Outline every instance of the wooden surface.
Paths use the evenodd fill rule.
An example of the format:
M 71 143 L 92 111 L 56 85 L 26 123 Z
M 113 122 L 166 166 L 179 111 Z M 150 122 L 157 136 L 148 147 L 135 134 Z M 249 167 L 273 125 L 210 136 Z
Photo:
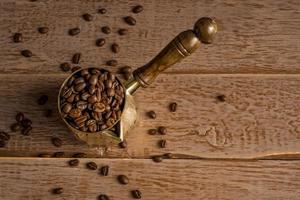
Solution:
M 0 128 L 12 136 L 7 148 L 0 148 L 0 200 L 21 199 L 95 199 L 102 192 L 112 195 L 112 199 L 130 199 L 129 190 L 138 187 L 143 193 L 143 199 L 281 199 L 299 199 L 300 118 L 300 73 L 300 4 L 298 0 L 276 1 L 270 0 L 228 1 L 184 0 L 115 1 L 79 0 L 40 0 L 33 2 L 26 0 L 1 0 L 0 8 Z M 58 118 L 56 108 L 56 96 L 61 83 L 69 75 L 60 70 L 59 65 L 63 62 L 70 62 L 73 53 L 82 52 L 81 67 L 101 66 L 116 73 L 124 64 L 136 68 L 143 65 L 152 58 L 171 40 L 180 32 L 193 27 L 194 21 L 203 16 L 215 17 L 219 25 L 219 31 L 214 44 L 204 45 L 190 57 L 163 73 L 152 86 L 137 93 L 136 98 L 139 109 L 139 118 L 137 127 L 127 135 L 128 149 L 121 149 L 116 146 L 93 148 L 75 140 Z M 63 150 L 68 158 L 77 152 L 86 152 L 90 158 L 81 160 L 81 167 L 74 169 L 67 167 L 67 159 L 57 159 L 33 158 L 41 153 L 52 153 Z M 19 133 L 11 133 L 9 127 L 14 121 L 15 114 L 21 110 L 33 120 L 33 133 L 29 136 L 23 136 Z M 84 169 L 84 163 L 91 159 L 100 164 L 109 164 L 112 169 L 112 176 L 97 178 L 96 173 Z M 171 151 L 176 159 L 166 160 L 162 163 L 153 163 L 149 157 Z M 148 129 L 157 127 L 163 125 L 169 129 L 166 136 L 151 136 L 147 134 Z M 116 184 L 115 176 L 120 173 L 129 174 L 132 181 L 127 187 Z M 49 190 L 62 184 L 67 191 L 60 197 L 52 196 Z M 130 14 L 136 18 L 138 24 L 133 27 L 126 25 L 121 18 Z M 14 32 L 23 32 L 25 42 L 16 44 L 11 41 Z M 51 144 L 51 136 L 60 137 L 65 142 L 61 148 L 55 147 Z M 37 105 L 37 99 L 42 94 L 49 94 L 49 102 L 43 106 Z M 77 36 L 72 37 L 68 35 L 68 29 L 80 26 L 82 32 Z M 120 43 L 121 52 L 113 55 L 109 45 L 114 42 Z M 137 15 L 130 12 L 131 8 L 138 4 L 144 5 L 144 11 Z M 175 114 L 168 111 L 168 104 L 174 101 L 178 102 L 178 110 Z M 95 40 L 101 37 L 107 38 L 107 44 L 101 48 L 95 46 Z M 31 59 L 20 56 L 21 49 L 30 49 L 34 55 Z M 108 67 L 103 64 L 111 58 L 118 59 L 119 65 L 115 67 Z M 112 33 L 106 37 L 99 28 L 108 24 L 112 29 Z M 85 13 L 93 14 L 95 19 L 91 22 L 85 22 L 80 16 Z M 51 29 L 48 34 L 42 35 L 37 32 L 39 26 L 47 26 Z M 149 119 L 145 114 L 151 109 L 157 112 L 157 120 Z M 120 36 L 116 33 L 119 28 L 129 28 L 128 36 Z M 167 148 L 161 149 L 156 145 L 160 139 L 167 139 Z M 44 116 L 45 109 L 54 109 L 54 115 L 50 119 Z M 100 7 L 108 8 L 108 13 L 104 15 L 96 14 Z M 216 95 L 225 94 L 225 102 L 217 102 Z

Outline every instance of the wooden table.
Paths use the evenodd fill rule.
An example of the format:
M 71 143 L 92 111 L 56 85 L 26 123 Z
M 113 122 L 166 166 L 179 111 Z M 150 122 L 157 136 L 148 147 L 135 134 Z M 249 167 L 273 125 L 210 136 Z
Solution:
M 300 199 L 300 75 L 300 4 L 298 0 L 276 1 L 271 0 L 227 1 L 183 0 L 116 1 L 76 0 L 38 0 L 34 2 L 27 0 L 1 0 L 0 5 L 0 129 L 12 135 L 7 147 L 0 149 L 0 200 L 47 199 L 97 199 L 98 194 L 105 193 L 115 200 L 131 199 L 130 191 L 137 188 L 141 190 L 145 200 L 256 199 Z M 137 127 L 127 135 L 128 148 L 120 149 L 117 145 L 104 148 L 92 148 L 74 139 L 58 118 L 56 110 L 56 98 L 60 84 L 69 75 L 59 69 L 61 62 L 69 62 L 74 53 L 82 52 L 81 66 L 102 66 L 115 72 L 125 64 L 136 68 L 146 63 L 180 32 L 193 27 L 194 21 L 203 16 L 214 16 L 219 24 L 219 32 L 214 44 L 202 47 L 195 54 L 168 70 L 149 88 L 139 91 L 136 97 L 140 116 Z M 30 137 L 11 132 L 9 128 L 19 110 L 23 112 L 33 120 L 33 130 Z M 104 178 L 98 172 L 87 170 L 84 164 L 94 160 L 99 166 L 110 165 L 110 175 Z M 99 28 L 108 24 L 113 30 L 107 37 L 107 46 L 100 48 L 95 46 L 95 39 L 104 37 Z M 70 168 L 67 163 L 75 152 L 88 153 L 88 158 L 80 159 L 80 167 Z M 169 128 L 166 136 L 150 136 L 146 131 L 161 125 Z M 167 159 L 160 163 L 154 163 L 150 158 L 154 155 L 160 155 L 169 152 L 174 153 L 174 159 Z M 52 154 L 59 151 L 66 152 L 65 158 L 37 158 L 40 153 Z M 121 18 L 130 14 L 136 18 L 137 25 L 132 27 L 127 26 Z M 124 186 L 117 183 L 116 177 L 120 174 L 126 174 L 130 179 L 130 183 Z M 23 32 L 24 43 L 12 43 L 12 35 L 16 32 Z M 49 95 L 49 102 L 42 107 L 36 103 L 41 93 Z M 113 55 L 109 49 L 109 43 L 118 42 L 122 52 Z M 64 145 L 60 148 L 52 146 L 51 139 L 54 135 L 64 140 Z M 68 29 L 80 26 L 82 32 L 75 37 L 68 36 Z M 145 6 L 141 14 L 131 14 L 130 9 L 137 4 Z M 173 101 L 178 102 L 178 110 L 175 114 L 168 111 L 168 104 Z M 26 59 L 20 55 L 21 49 L 30 49 L 34 56 Z M 103 64 L 113 58 L 119 61 L 118 67 L 108 67 Z M 94 15 L 93 22 L 85 22 L 80 16 L 85 13 Z M 118 28 L 129 28 L 129 34 L 121 37 L 116 33 Z M 52 195 L 51 190 L 56 187 L 64 187 L 63 195 Z M 167 139 L 167 149 L 158 148 L 157 143 L 162 138 Z M 41 26 L 49 26 L 49 33 L 42 35 L 36 29 Z M 157 114 L 157 119 L 149 119 L 145 113 L 154 109 Z M 48 108 L 55 111 L 53 117 L 47 118 L 43 114 Z M 216 95 L 225 94 L 225 102 L 217 102 Z M 103 15 L 96 12 L 103 6 L 109 11 Z

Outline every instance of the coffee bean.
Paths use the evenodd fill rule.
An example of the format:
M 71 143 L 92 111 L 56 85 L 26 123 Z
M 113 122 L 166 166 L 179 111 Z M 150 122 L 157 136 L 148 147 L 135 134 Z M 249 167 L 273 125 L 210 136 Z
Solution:
M 66 103 L 62 109 L 63 112 L 65 113 L 69 113 L 71 111 L 72 107 L 73 106 L 69 103 Z
M 84 126 L 87 119 L 87 116 L 83 116 L 85 115 L 79 117 L 74 120 L 77 126 L 81 128 L 82 127 Z
M 48 33 L 49 29 L 48 27 L 39 27 L 38 29 L 39 33 L 44 34 Z
M 71 67 L 69 63 L 62 63 L 60 66 L 60 68 L 63 69 L 61 70 L 65 72 L 70 71 Z
M 28 126 L 26 127 L 21 130 L 21 134 L 28 136 L 30 133 L 32 129 L 32 127 L 30 126 Z
M 81 69 L 81 67 L 80 66 L 76 66 L 72 68 L 71 71 L 74 72 Z
M 113 60 L 108 60 L 106 64 L 110 66 L 117 66 L 118 63 L 117 60 L 111 59 Z
M 82 15 L 82 16 L 85 21 L 92 21 L 93 20 L 93 16 L 87 13 L 85 14 Z
M 43 105 L 47 103 L 48 99 L 48 96 L 46 95 L 41 95 L 39 99 L 38 98 L 38 103 L 39 105 Z
M 142 193 L 138 190 L 132 190 L 131 193 L 133 197 L 133 198 L 137 199 L 141 199 L 142 197 Z
M 23 37 L 21 33 L 15 33 L 13 37 L 13 41 L 16 43 L 19 43 L 23 41 Z
M 149 111 L 148 114 L 149 117 L 153 119 L 157 118 L 156 117 L 156 115 L 155 111 Z
M 69 103 L 72 103 L 74 101 L 76 94 L 72 94 L 65 100 Z
M 1 131 L 0 134 L 0 140 L 2 140 L 6 141 L 10 140 L 10 135 L 8 133 Z
M 75 64 L 79 64 L 81 57 L 81 53 L 78 53 L 74 54 L 72 58 L 72 62 Z
M 107 166 L 103 166 L 101 169 L 101 175 L 106 176 L 108 175 L 109 171 L 109 166 L 105 165 Z
M 100 196 L 99 194 L 98 200 L 109 200 L 109 197 L 107 195 L 103 194 L 101 194 Z
M 75 158 L 85 158 L 88 156 L 84 153 L 76 153 L 72 156 Z
M 165 156 L 163 157 L 170 159 L 174 157 L 175 156 L 171 153 L 167 153 L 163 155 Z
M 74 36 L 79 34 L 80 33 L 80 29 L 78 28 L 71 28 L 73 29 L 69 29 L 69 35 Z
M 216 97 L 218 101 L 219 100 L 221 102 L 225 102 L 225 100 L 226 96 L 222 94 L 220 95 L 219 95 Z
M 76 85 L 80 83 L 84 83 L 85 81 L 83 77 L 78 77 L 80 78 L 76 78 L 73 83 Z
M 51 109 L 47 109 L 45 112 L 45 117 L 50 118 L 48 117 L 52 117 L 53 113 L 53 110 Z
M 0 148 L 2 148 L 6 146 L 7 142 L 8 141 L 2 140 L 0 140 Z
M 156 135 L 157 134 L 157 130 L 155 129 L 149 129 L 148 132 L 149 135 Z
M 30 50 L 23 50 L 21 51 L 21 55 L 23 55 L 25 57 L 32 57 L 33 54 L 32 53 Z
M 161 156 L 153 156 L 152 159 L 154 162 L 162 162 L 163 161 L 163 157 Z
M 121 148 L 127 148 L 127 142 L 125 140 L 121 142 L 119 144 L 120 149 Z
M 79 160 L 77 159 L 73 159 L 68 162 L 69 164 L 69 166 L 74 167 L 79 165 Z
M 96 163 L 94 162 L 88 162 L 86 165 L 88 169 L 92 170 L 96 170 L 98 167 Z
M 82 82 L 84 83 L 81 83 L 77 84 L 74 88 L 75 91 L 79 92 L 83 90 L 86 86 L 86 83 Z
M 124 16 L 124 21 L 129 25 L 133 26 L 136 25 L 136 21 L 133 17 L 129 16 L 125 17 Z
M 53 157 L 60 158 L 65 156 L 65 153 L 63 152 L 55 152 L 53 156 Z
M 120 183 L 125 185 L 129 183 L 129 178 L 127 176 L 123 175 L 119 175 L 117 178 L 119 182 Z
M 159 141 L 159 145 L 161 148 L 165 148 L 167 143 L 166 140 L 161 140 Z
M 107 10 L 105 8 L 102 8 L 97 11 L 101 14 L 103 14 L 107 13 Z
M 96 132 L 97 131 L 97 127 L 96 120 L 89 120 L 86 122 L 86 126 L 87 126 L 89 131 L 92 132 Z
M 111 32 L 111 31 L 110 27 L 106 26 L 105 26 L 101 28 L 102 32 L 106 34 L 110 34 Z
M 167 134 L 167 130 L 166 127 L 162 126 L 161 126 L 159 127 L 158 128 L 158 132 L 162 135 L 166 135 Z
M 171 112 L 176 112 L 177 108 L 177 104 L 178 103 L 175 102 L 171 103 L 169 107 Z
M 11 125 L 11 131 L 16 132 L 20 130 L 21 130 L 22 126 L 20 123 L 15 123 Z
M 45 158 L 50 158 L 51 156 L 51 154 L 47 153 L 42 153 L 38 155 L 38 157 Z
M 105 45 L 106 41 L 104 38 L 100 38 L 96 40 L 96 45 L 99 47 L 101 47 Z
M 26 119 L 26 118 L 21 121 L 22 126 L 27 127 L 31 126 L 32 125 L 32 121 L 30 119 Z
M 127 35 L 128 33 L 128 29 L 123 28 L 118 30 L 119 35 L 124 36 L 122 35 Z
M 63 142 L 60 138 L 54 137 L 51 139 L 53 145 L 57 147 L 61 147 L 63 143 Z
M 93 110 L 96 112 L 101 113 L 105 111 L 105 105 L 102 103 L 98 102 L 94 104 L 93 105 Z
M 132 12 L 136 14 L 142 12 L 143 10 L 143 6 L 139 5 L 135 6 L 132 10 Z
M 62 194 L 63 192 L 63 188 L 59 187 L 60 188 L 55 188 L 52 190 L 53 194 Z
M 117 43 L 113 43 L 111 47 L 112 52 L 115 53 L 119 53 L 120 49 L 119 45 Z
M 16 121 L 19 122 L 23 121 L 24 119 L 25 118 L 23 113 L 19 112 L 20 113 L 17 113 L 16 117 Z

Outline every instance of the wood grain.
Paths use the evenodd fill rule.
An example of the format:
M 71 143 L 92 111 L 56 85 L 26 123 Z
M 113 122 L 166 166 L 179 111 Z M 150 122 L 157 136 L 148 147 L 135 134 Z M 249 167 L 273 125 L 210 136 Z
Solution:
M 0 103 L 1 107 L 0 118 L 0 128 L 9 131 L 9 127 L 13 122 L 17 111 L 25 112 L 27 116 L 33 120 L 33 131 L 31 136 L 23 136 L 19 133 L 10 133 L 13 137 L 7 147 L 0 150 L 0 156 L 35 156 L 40 153 L 47 152 L 63 151 L 68 152 L 68 156 L 75 152 L 86 152 L 92 157 L 119 157 L 146 158 L 152 155 L 170 152 L 181 155 L 209 158 L 260 158 L 266 156 L 280 156 L 284 157 L 293 156 L 300 157 L 300 132 L 299 128 L 300 96 L 299 88 L 300 84 L 299 75 L 185 75 L 161 75 L 155 84 L 146 89 L 138 91 L 136 98 L 139 109 L 139 118 L 137 126 L 127 137 L 129 147 L 125 150 L 120 149 L 116 146 L 106 148 L 90 148 L 74 139 L 67 129 L 59 120 L 56 110 L 56 95 L 65 75 L 45 75 L 0 75 Z M 162 125 L 168 128 L 167 136 L 151 136 L 147 134 L 148 129 L 157 127 Z M 63 147 L 59 148 L 53 146 L 50 141 L 52 136 L 57 136 L 63 139 L 64 143 Z M 44 106 L 37 105 L 37 99 L 42 94 L 49 94 L 49 102 Z M 168 109 L 169 103 L 174 101 L 178 102 L 178 112 L 170 113 Z M 52 108 L 55 112 L 52 118 L 47 119 L 43 113 L 48 108 Z M 145 113 L 153 109 L 157 114 L 157 120 L 149 119 Z M 167 139 L 167 148 L 163 149 L 159 148 L 157 144 L 160 139 Z M 225 102 L 218 102 L 215 97 L 220 94 L 225 94 Z
M 130 65 L 135 67 L 142 66 L 153 57 L 172 39 L 181 31 L 192 28 L 196 20 L 203 16 L 210 16 L 215 17 L 219 24 L 219 32 L 214 45 L 205 46 L 179 65 L 170 69 L 167 73 L 299 73 L 300 31 L 298 27 L 300 23 L 300 8 L 298 0 L 275 1 L 271 0 L 227 1 L 217 0 L 213 1 L 201 0 L 172 0 L 129 1 L 121 0 L 116 1 L 80 0 L 57 1 L 53 0 L 40 0 L 34 3 L 27 0 L 1 0 L 0 5 L 0 53 L 1 57 L 0 68 L 0 73 L 62 73 L 59 68 L 60 63 L 69 61 L 74 53 L 79 52 L 83 54 L 81 66 L 100 66 L 113 57 L 118 60 L 121 66 Z M 126 15 L 134 15 L 138 23 L 135 27 L 128 27 L 121 18 Z M 12 43 L 11 36 L 16 32 L 22 32 L 24 36 L 24 42 L 19 44 Z M 121 45 L 121 52 L 115 56 L 110 52 L 109 47 L 114 41 Z M 145 11 L 137 15 L 131 14 L 130 9 L 137 4 L 142 4 Z M 95 40 L 100 37 L 107 37 L 107 45 L 102 48 L 95 47 Z M 26 48 L 32 50 L 34 56 L 28 59 L 21 57 L 19 51 Z M 68 29 L 80 26 L 81 32 L 78 36 L 72 37 L 67 34 Z M 112 29 L 112 34 L 105 36 L 100 31 L 100 26 L 109 25 Z M 96 19 L 92 22 L 85 22 L 80 16 L 85 13 L 91 13 Z M 42 35 L 37 32 L 37 28 L 41 26 L 47 26 L 51 29 L 48 34 Z M 129 28 L 128 36 L 121 37 L 116 33 L 119 28 Z M 97 8 L 104 7 L 108 9 L 108 13 L 104 15 L 97 14 Z M 112 66 L 113 71 L 118 70 Z
M 208 161 L 186 160 L 166 160 L 162 163 L 154 163 L 150 160 L 102 159 L 93 159 L 99 166 L 110 165 L 110 174 L 106 177 L 99 175 L 98 171 L 93 171 L 86 169 L 85 164 L 91 159 L 81 159 L 79 167 L 73 168 L 67 167 L 67 159 L 31 159 L 1 158 L 0 161 L 0 189 L 0 195 L 2 200 L 20 200 L 69 199 L 92 200 L 102 193 L 109 195 L 113 199 L 126 200 L 131 199 L 130 190 L 138 188 L 142 193 L 142 200 L 159 200 L 157 199 L 180 200 L 185 199 L 189 200 L 208 199 L 223 200 L 242 199 L 254 199 L 258 198 L 262 200 L 279 199 L 285 199 L 294 200 L 299 199 L 300 192 L 299 161 L 260 161 L 252 162 Z M 131 182 L 127 185 L 121 185 L 117 182 L 116 177 L 121 174 L 126 174 Z M 63 187 L 65 192 L 61 195 L 52 195 L 50 190 L 56 187 Z

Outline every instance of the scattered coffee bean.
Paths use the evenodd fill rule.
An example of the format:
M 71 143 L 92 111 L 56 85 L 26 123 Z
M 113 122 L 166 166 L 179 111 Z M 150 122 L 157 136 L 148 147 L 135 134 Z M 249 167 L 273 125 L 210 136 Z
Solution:
M 63 143 L 63 142 L 60 138 L 56 137 L 53 137 L 51 140 L 53 145 L 57 147 L 61 147 Z
M 220 95 L 219 95 L 216 97 L 218 101 L 219 100 L 221 102 L 225 102 L 225 100 L 226 96 L 222 94 Z
M 127 142 L 125 140 L 121 142 L 119 144 L 120 149 L 121 148 L 127 148 Z
M 0 134 L 0 140 L 2 140 L 6 141 L 10 140 L 10 135 L 7 133 L 3 131 L 1 131 Z
M 63 192 L 63 188 L 59 187 L 60 188 L 55 188 L 52 190 L 53 194 L 62 194 Z
M 33 54 L 32 53 L 30 50 L 23 50 L 21 51 L 21 55 L 23 55 L 25 57 L 32 57 Z
M 129 178 L 127 176 L 123 175 L 119 175 L 117 178 L 119 182 L 120 183 L 125 185 L 129 183 Z
M 149 129 L 148 132 L 149 135 L 156 135 L 157 133 L 157 129 Z
M 41 105 L 45 105 L 46 104 L 48 100 L 48 96 L 46 95 L 41 95 L 39 99 L 38 100 L 38 104 Z
M 113 60 L 109 60 L 105 63 L 109 66 L 117 66 L 118 63 L 117 60 L 111 59 Z
M 103 194 L 101 194 L 100 196 L 99 194 L 98 200 L 109 200 L 109 197 L 107 195 Z
M 81 57 L 81 53 L 78 53 L 74 54 L 72 58 L 72 62 L 75 64 L 79 64 Z
M 63 69 L 61 70 L 65 72 L 70 71 L 71 67 L 69 63 L 62 63 L 60 66 L 60 68 Z
M 38 155 L 38 157 L 45 158 L 50 158 L 51 156 L 51 154 L 47 153 L 42 153 Z
M 51 109 L 47 109 L 45 112 L 45 117 L 50 118 L 48 117 L 52 117 L 53 113 L 53 110 Z
M 20 130 L 21 130 L 22 126 L 20 123 L 15 123 L 11 125 L 11 131 L 16 132 Z
M 83 14 L 82 16 L 85 21 L 92 21 L 93 20 L 93 16 L 91 14 L 85 13 L 87 14 Z
M 24 119 L 25 118 L 23 113 L 19 112 L 18 114 L 17 112 L 16 119 L 17 122 L 22 122 Z
M 106 34 L 110 34 L 111 32 L 111 31 L 110 27 L 106 26 L 105 26 L 101 28 L 102 32 Z
M 127 35 L 128 33 L 128 29 L 125 29 L 123 28 L 118 30 L 119 35 L 124 36 L 122 35 Z
M 157 118 L 156 117 L 156 115 L 155 111 L 149 111 L 148 114 L 149 117 L 153 119 Z
M 129 25 L 133 26 L 136 25 L 136 21 L 133 17 L 129 16 L 125 17 L 124 16 L 124 21 Z
M 101 167 L 101 175 L 106 176 L 108 175 L 109 171 L 109 166 L 106 165 L 106 166 Z
M 163 157 L 170 159 L 174 157 L 175 156 L 171 153 L 167 153 L 163 155 L 165 156 Z
M 16 43 L 19 43 L 23 41 L 23 37 L 21 33 L 15 33 L 13 37 L 13 41 Z
M 21 130 L 21 134 L 22 134 L 26 136 L 28 136 L 30 133 L 32 129 L 32 127 L 30 126 L 28 126 L 26 127 Z
M 26 118 L 22 120 L 21 123 L 23 127 L 28 127 L 32 125 L 32 121 L 30 119 L 26 119 Z
M 117 43 L 113 43 L 111 47 L 112 52 L 114 53 L 118 53 L 120 51 L 120 47 Z
M 137 199 L 141 199 L 142 197 L 142 193 L 138 190 L 135 190 L 131 191 L 133 198 Z
M 101 47 L 105 45 L 106 41 L 104 38 L 98 38 L 100 39 L 96 40 L 96 45 L 99 47 Z
M 44 34 L 48 33 L 49 29 L 48 27 L 39 27 L 38 29 L 39 33 Z
M 88 162 L 86 165 L 88 169 L 92 170 L 96 170 L 98 167 L 96 163 L 94 162 Z
M 158 132 L 162 135 L 166 135 L 167 134 L 167 130 L 166 127 L 162 126 L 161 126 L 159 127 L 158 128 Z
M 154 162 L 162 162 L 163 161 L 163 157 L 161 156 L 153 156 L 152 159 Z
M 132 10 L 132 12 L 136 14 L 142 12 L 143 10 L 143 6 L 139 5 L 135 6 Z
M 166 146 L 166 142 L 167 144 L 166 140 L 161 140 L 159 141 L 159 145 L 161 148 L 165 148 Z
M 101 14 L 106 14 L 107 12 L 108 11 L 104 8 L 102 8 L 97 11 Z
M 55 152 L 53 156 L 53 157 L 60 158 L 65 156 L 65 153 L 63 152 Z
M 75 158 L 85 158 L 88 156 L 84 153 L 76 153 L 72 156 Z
M 69 35 L 74 36 L 79 34 L 80 33 L 80 29 L 78 28 L 73 28 L 69 30 Z
M 171 112 L 176 112 L 177 108 L 177 104 L 178 103 L 175 102 L 171 103 L 169 107 Z
M 80 66 L 76 66 L 72 68 L 71 71 L 74 72 L 81 69 L 81 67 Z
M 2 148 L 6 146 L 7 142 L 4 140 L 0 140 L 0 148 Z
M 69 164 L 69 166 L 74 167 L 79 165 L 79 160 L 77 159 L 73 159 L 68 162 Z

